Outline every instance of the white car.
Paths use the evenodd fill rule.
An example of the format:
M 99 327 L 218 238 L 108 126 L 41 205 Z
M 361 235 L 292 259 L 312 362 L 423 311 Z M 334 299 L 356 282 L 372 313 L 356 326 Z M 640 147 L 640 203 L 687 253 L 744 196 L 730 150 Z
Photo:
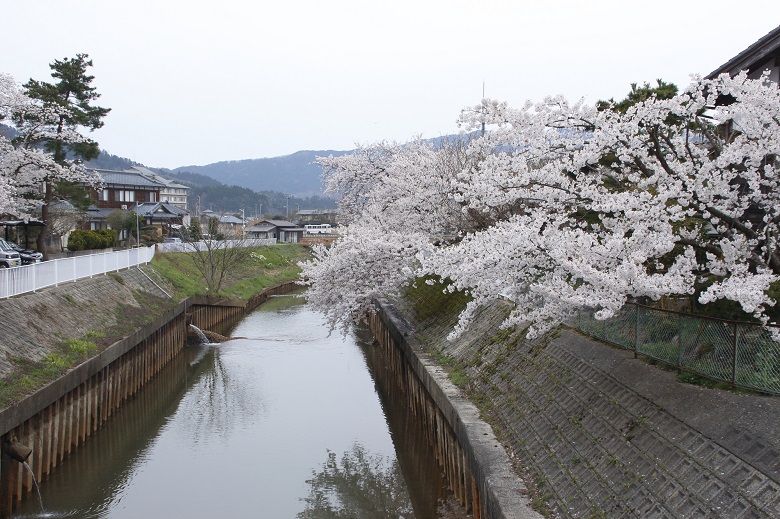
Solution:
M 20 255 L 9 243 L 2 239 L 0 239 L 0 268 L 7 268 L 19 266 L 23 263 L 22 262 Z

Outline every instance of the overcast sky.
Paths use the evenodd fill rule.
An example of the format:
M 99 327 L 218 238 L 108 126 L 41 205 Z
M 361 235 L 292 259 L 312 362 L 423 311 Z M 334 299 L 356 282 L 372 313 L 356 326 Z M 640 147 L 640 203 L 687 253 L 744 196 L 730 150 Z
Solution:
M 155 167 L 202 165 L 220 161 L 279 156 L 302 150 L 345 150 L 382 140 L 404 142 L 416 136 L 435 137 L 458 132 L 455 123 L 461 108 L 478 104 L 483 94 L 514 106 L 552 94 L 589 101 L 624 97 L 633 82 L 653 82 L 657 78 L 687 86 L 691 73 L 708 74 L 780 24 L 780 2 L 763 0 L 655 0 L 648 2 L 581 0 L 385 0 L 303 0 L 267 1 L 137 0 L 122 2 L 99 0 L 4 1 L 1 10 L 3 22 L 0 32 L 0 69 L 22 83 L 31 78 L 51 82 L 49 63 L 84 52 L 91 57 L 100 106 L 112 108 L 103 128 L 92 134 L 104 150 Z

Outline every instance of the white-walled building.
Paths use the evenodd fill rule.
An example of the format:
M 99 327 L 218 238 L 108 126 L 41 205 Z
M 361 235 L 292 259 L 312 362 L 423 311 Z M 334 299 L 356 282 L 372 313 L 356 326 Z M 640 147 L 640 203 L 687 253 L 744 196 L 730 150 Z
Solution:
M 144 167 L 135 166 L 128 169 L 136 171 L 142 175 L 161 184 L 162 186 L 159 193 L 160 201 L 164 202 L 187 211 L 187 200 L 189 187 L 179 184 L 172 180 L 164 178 L 152 171 Z

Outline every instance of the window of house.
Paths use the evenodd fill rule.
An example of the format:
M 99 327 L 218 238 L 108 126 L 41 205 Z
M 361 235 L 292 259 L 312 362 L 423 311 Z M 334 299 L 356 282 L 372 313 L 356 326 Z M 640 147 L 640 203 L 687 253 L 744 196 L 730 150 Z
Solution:
M 104 201 L 109 201 L 109 190 L 107 189 L 102 189 L 99 195 L 99 200 Z
M 157 193 L 155 192 L 150 192 L 149 195 L 149 201 L 152 202 L 156 202 L 157 200 Z
M 126 202 L 134 202 L 135 200 L 135 192 L 131 190 L 122 190 L 118 191 L 119 201 Z

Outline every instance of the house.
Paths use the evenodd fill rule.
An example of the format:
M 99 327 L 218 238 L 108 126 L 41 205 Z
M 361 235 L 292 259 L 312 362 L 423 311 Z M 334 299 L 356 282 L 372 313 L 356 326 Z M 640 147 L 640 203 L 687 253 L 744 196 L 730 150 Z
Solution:
M 134 167 L 121 171 L 97 169 L 93 170 L 103 178 L 103 186 L 99 189 L 90 188 L 93 203 L 86 213 L 86 218 L 81 222 L 80 227 L 94 230 L 108 228 L 107 220 L 109 215 L 118 210 L 128 210 L 136 212 L 142 219 L 145 226 L 157 226 L 159 234 L 165 236 L 170 235 L 173 229 L 190 223 L 189 214 L 186 209 L 186 191 L 184 197 L 184 203 L 172 204 L 165 201 L 163 194 L 173 192 L 171 184 L 146 168 Z M 181 186 L 185 190 L 189 188 Z
M 748 77 L 752 79 L 758 79 L 764 71 L 769 70 L 769 79 L 780 85 L 780 25 L 708 75 L 707 79 L 712 79 L 725 72 L 733 76 L 745 69 L 748 73 Z
M 127 170 L 121 171 L 94 169 L 104 181 L 101 189 L 90 188 L 90 196 L 93 202 L 88 209 L 85 220 L 80 224 L 81 228 L 96 230 L 108 228 L 107 221 L 108 215 L 117 210 L 127 210 L 139 203 L 156 203 L 159 199 L 161 184 L 146 177 L 135 171 Z
M 142 220 L 144 226 L 153 226 L 158 228 L 162 236 L 170 236 L 182 226 L 189 224 L 189 215 L 187 211 L 171 204 L 164 202 L 148 202 L 135 205 L 130 209 L 137 213 Z
M 262 220 L 246 228 L 246 237 L 250 239 L 267 239 L 274 238 L 281 242 L 299 243 L 302 240 L 305 229 L 292 222 L 281 220 Z
M 217 224 L 217 232 L 227 237 L 243 237 L 246 222 L 240 218 L 231 214 L 218 213 L 210 210 L 206 210 L 201 213 L 200 217 L 200 221 L 202 232 L 207 233 L 209 228 L 209 220 L 216 220 Z
M 167 179 L 144 167 L 134 166 L 127 171 L 135 171 L 148 178 L 162 185 L 159 194 L 159 200 L 184 210 L 187 210 L 188 192 L 190 188 L 186 186 L 179 184 L 172 180 Z
M 334 225 L 337 223 L 338 209 L 312 209 L 310 210 L 299 210 L 297 213 L 298 221 L 304 224 L 329 224 Z
M 149 178 L 137 171 L 131 170 L 118 171 L 95 169 L 103 180 L 103 188 L 98 190 L 91 189 L 95 207 L 99 209 L 127 209 L 136 203 L 156 202 L 160 201 L 160 193 L 164 185 Z
M 218 226 L 219 232 L 227 236 L 243 237 L 245 225 L 245 221 L 233 215 L 220 215 L 218 218 Z

